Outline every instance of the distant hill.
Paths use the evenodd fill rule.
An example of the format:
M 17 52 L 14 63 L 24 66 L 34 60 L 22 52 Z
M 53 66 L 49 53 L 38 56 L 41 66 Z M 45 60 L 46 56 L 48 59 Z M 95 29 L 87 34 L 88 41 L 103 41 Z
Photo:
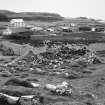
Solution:
M 22 18 L 27 21 L 38 21 L 51 22 L 55 22 L 59 24 L 67 24 L 74 23 L 79 25 L 77 26 L 86 25 L 101 25 L 105 27 L 105 22 L 102 22 L 102 20 L 98 21 L 100 20 L 96 20 L 91 18 L 84 17 L 70 18 L 66 18 L 61 16 L 61 15 L 54 13 L 39 12 L 19 12 L 17 13 L 12 11 L 4 10 L 0 10 L 0 21 L 8 21 L 15 18 Z
M 63 18 L 65 19 L 61 22 L 57 22 L 58 26 L 59 25 L 65 24 L 67 26 L 68 25 L 69 27 L 70 23 L 74 23 L 75 24 L 79 27 L 80 26 L 94 26 L 105 27 L 105 23 L 103 21 L 103 23 L 99 21 L 92 18 L 80 17 L 76 17 L 78 18 Z
M 0 14 L 5 15 L 9 20 L 15 18 L 22 18 L 27 21 L 33 20 L 38 21 L 49 21 L 47 22 L 54 21 L 62 21 L 64 18 L 58 14 L 52 13 L 48 13 L 34 12 L 20 12 L 18 13 L 6 10 L 0 10 Z
M 5 14 L 9 14 L 16 13 L 8 10 L 0 10 L 0 13 Z

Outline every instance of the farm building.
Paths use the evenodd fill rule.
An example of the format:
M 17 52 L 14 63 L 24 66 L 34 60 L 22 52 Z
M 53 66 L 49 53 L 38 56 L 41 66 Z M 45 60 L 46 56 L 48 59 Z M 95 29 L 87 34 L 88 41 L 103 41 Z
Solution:
M 79 29 L 80 32 L 83 31 L 81 32 L 90 31 L 92 30 L 91 27 L 87 26 L 83 26 L 79 27 Z
M 54 32 L 54 29 L 52 28 L 47 28 L 47 31 L 50 32 Z
M 62 32 L 71 32 L 73 31 L 69 28 L 71 27 L 69 27 L 63 26 L 65 27 L 61 27 Z
M 44 28 L 37 26 L 35 26 L 31 28 L 31 31 L 42 31 L 43 29 Z
M 8 29 L 3 30 L 2 34 L 5 35 L 11 35 L 12 34 L 12 30 L 10 28 L 6 28 Z
M 25 23 L 23 19 L 13 19 L 10 21 L 10 25 L 13 27 L 25 27 Z
M 105 28 L 103 27 L 97 27 L 96 30 L 96 32 L 104 32 L 105 30 Z
M 92 26 L 91 31 L 96 32 L 104 32 L 105 30 L 105 28 L 103 27 L 93 27 Z
M 70 24 L 71 27 L 75 27 L 77 25 L 73 23 Z

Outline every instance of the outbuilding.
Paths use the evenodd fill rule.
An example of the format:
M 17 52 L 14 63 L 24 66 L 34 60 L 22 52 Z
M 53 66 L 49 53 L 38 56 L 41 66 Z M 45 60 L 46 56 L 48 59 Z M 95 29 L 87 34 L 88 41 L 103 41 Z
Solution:
M 35 26 L 31 28 L 31 31 L 42 31 L 43 29 L 44 28 L 37 26 Z
M 92 30 L 90 31 L 97 32 L 104 32 L 105 30 L 105 28 L 103 27 L 92 27 Z
M 3 30 L 2 34 L 5 35 L 11 35 L 12 34 L 12 30 L 10 28 L 6 28 L 8 29 Z
M 79 29 L 80 33 L 82 31 L 83 32 L 87 31 L 91 31 L 91 27 L 87 26 L 83 26 L 79 27 Z
M 71 32 L 73 31 L 69 28 L 71 27 L 63 26 L 65 27 L 61 27 L 62 32 Z
M 91 29 L 92 32 L 95 32 L 96 30 L 95 26 L 94 28 L 93 26 Z

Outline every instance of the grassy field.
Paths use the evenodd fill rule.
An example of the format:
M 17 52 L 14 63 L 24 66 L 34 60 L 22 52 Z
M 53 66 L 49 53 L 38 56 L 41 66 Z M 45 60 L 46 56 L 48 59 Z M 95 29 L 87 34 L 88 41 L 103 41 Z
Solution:
M 42 96 L 44 100 L 43 103 L 37 105 L 105 105 L 105 63 L 89 64 L 82 66 L 82 64 L 78 64 L 74 62 L 70 59 L 67 61 L 63 60 L 63 65 L 61 61 L 59 62 L 61 62 L 60 66 L 55 63 L 57 58 L 55 59 L 54 64 L 48 63 L 48 65 L 43 63 L 44 61 L 43 62 L 35 63 L 36 61 L 36 55 L 38 54 L 39 59 L 41 60 L 44 58 L 39 56 L 39 53 L 45 53 L 46 51 L 46 46 L 44 46 L 43 41 L 45 40 L 60 41 L 65 43 L 76 44 L 84 43 L 84 47 L 86 44 L 88 48 L 94 52 L 99 52 L 95 54 L 101 59 L 105 59 L 105 33 L 86 32 L 80 33 L 66 33 L 60 32 L 62 33 L 57 33 L 57 36 L 52 36 L 48 34 L 44 35 L 32 35 L 29 39 L 23 40 L 25 39 L 4 39 L 0 38 L 0 44 L 2 44 L 7 47 L 12 48 L 15 53 L 18 56 L 2 56 L 2 53 L 0 53 L 0 92 L 1 93 L 17 97 L 20 97 L 26 95 L 36 95 L 38 94 Z M 55 85 L 60 84 L 64 81 L 65 81 L 70 84 L 69 90 L 70 89 L 72 89 L 70 94 L 69 96 L 65 95 L 57 94 L 52 93 L 51 91 L 45 88 L 46 84 L 50 84 Z M 40 26 L 46 26 L 58 24 L 64 24 L 65 22 L 44 22 L 28 21 L 25 23 L 30 24 L 34 24 Z M 31 87 L 25 83 L 35 83 L 40 84 L 39 87 Z M 87 23 L 91 24 L 91 21 L 87 19 L 83 21 L 79 19 L 76 21 L 83 24 L 87 21 Z M 28 57 L 30 58 L 25 58 L 23 57 L 31 50 L 35 53 Z M 5 105 L 1 100 L 2 99 L 1 94 L 0 94 L 0 105 Z M 28 102 L 24 105 L 30 105 L 32 104 L 28 104 L 29 100 L 25 99 L 26 100 L 21 102 Z M 67 21 L 66 24 L 70 24 L 68 23 L 76 20 L 72 19 Z M 1 22 L 0 25 L 1 26 L 9 23 Z M 10 105 L 14 105 L 15 104 L 13 102 L 12 104 L 8 104 Z M 8 64 L 3 66 L 3 64 L 1 63 Z M 97 24 L 94 20 L 93 23 Z M 10 103 L 13 100 L 9 100 Z M 41 44 L 43 46 L 40 46 L 40 42 Z M 21 82 L 18 81 L 23 81 L 23 83 Z M 46 61 L 47 57 L 46 59 L 43 59 Z M 48 62 L 51 60 L 50 58 Z M 54 66 L 52 69 L 52 65 Z M 69 77 L 68 75 L 67 73 L 69 73 Z M 21 61 L 22 56 L 23 58 Z M 16 60 L 18 59 L 19 61 Z M 24 83 L 25 80 L 26 82 Z
M 76 76 L 78 76 L 82 75 L 81 72 L 86 71 L 90 71 L 90 74 L 86 73 L 83 73 L 84 77 L 75 79 L 72 79 L 66 78 L 62 75 L 58 75 L 48 74 L 48 73 L 53 71 L 43 67 L 41 68 L 36 67 L 36 64 L 34 70 L 32 70 L 28 68 L 28 70 L 24 71 L 20 69 L 21 65 L 19 67 L 16 71 L 18 72 L 10 73 L 7 71 L 1 71 L 0 74 L 0 92 L 6 94 L 19 97 L 25 95 L 36 95 L 37 93 L 41 94 L 44 98 L 44 104 L 47 105 L 71 105 L 71 103 L 74 105 L 74 104 L 81 105 L 79 104 L 88 105 L 87 103 L 90 103 L 91 105 L 95 105 L 99 104 L 104 105 L 103 103 L 105 102 L 104 98 L 105 96 L 105 88 L 104 84 L 105 76 L 105 64 L 93 64 L 95 65 L 90 65 L 85 68 L 74 67 L 67 69 L 64 70 L 67 72 L 73 73 L 72 72 L 72 71 L 76 73 Z M 45 88 L 46 83 L 47 84 L 51 84 L 55 85 L 60 84 L 64 81 L 65 81 L 71 84 L 73 88 L 72 95 L 68 96 L 63 96 L 51 93 L 50 91 Z M 40 47 L 36 48 L 27 44 L 17 44 L 8 40 L 4 40 L 6 41 L 2 41 L 2 45 L 3 44 L 6 46 L 12 47 L 13 48 L 15 52 L 19 52 L 21 48 L 22 55 L 23 55 L 30 50 L 34 50 L 35 54 L 37 54 L 41 51 L 43 51 L 45 52 L 43 48 Z M 24 84 L 18 84 L 12 81 L 17 80 L 18 80 L 31 82 L 40 84 L 40 87 L 38 88 L 32 88 L 24 86 Z M 91 45 L 91 49 L 96 50 L 96 49 L 99 50 L 99 48 L 97 46 L 99 45 L 97 43 L 96 46 Z M 46 73 L 38 73 L 37 70 L 46 71 Z M 10 68 L 11 67 L 8 67 L 8 71 Z M 101 44 L 99 47 L 102 46 Z M 59 69 L 56 70 L 59 71 Z M 1 68 L 0 70 L 2 70 Z M 3 105 L 5 105 L 4 103 Z M 104 45 L 105 46 L 105 43 Z
M 71 42 L 69 41 L 73 42 L 77 41 L 78 42 L 88 42 L 86 43 L 90 42 L 88 43 L 95 42 L 104 42 L 105 40 L 105 33 L 101 33 L 89 32 L 84 32 L 82 33 L 61 33 L 61 34 L 56 36 L 48 35 L 33 35 L 31 36 L 31 40 L 34 40 L 32 41 L 37 40 L 49 40 L 56 41 L 57 40 L 62 41 L 66 41 Z

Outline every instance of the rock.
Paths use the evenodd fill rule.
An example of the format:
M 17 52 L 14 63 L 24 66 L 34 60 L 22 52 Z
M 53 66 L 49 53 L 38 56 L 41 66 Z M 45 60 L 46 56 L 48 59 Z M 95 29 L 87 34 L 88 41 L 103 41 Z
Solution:
M 36 90 L 32 88 L 28 88 L 20 86 L 19 87 L 17 86 L 4 86 L 1 90 L 0 88 L 0 92 L 3 92 L 1 93 L 7 94 L 11 96 L 15 96 L 18 97 L 28 95 L 36 95 L 38 93 L 37 90 Z
M 30 99 L 34 97 L 34 95 L 28 95 L 24 96 L 20 96 L 24 98 L 29 98 Z
M 5 105 L 7 103 L 11 105 L 12 105 L 16 104 L 19 98 L 19 97 L 10 96 L 6 94 L 0 93 L 0 100 L 2 100 L 2 102 L 0 101 L 2 104 L 3 105 Z M 5 102 L 3 102 L 4 99 Z
M 25 80 L 21 80 L 16 78 L 13 78 L 9 80 L 4 84 L 7 85 L 20 86 L 31 88 L 34 88 L 35 86 L 35 84 Z M 37 83 L 36 86 L 39 86 Z
M 23 96 L 19 98 L 18 103 L 21 105 L 41 105 L 42 102 L 43 104 L 43 97 L 38 95 L 36 96 Z
M 49 90 L 53 90 L 52 91 L 56 90 L 56 86 L 55 85 L 47 84 L 46 84 L 45 88 Z
M 32 81 L 31 85 L 35 88 L 40 86 L 40 84 L 34 83 Z
M 68 84 L 65 80 L 63 83 L 62 81 L 62 84 L 55 86 L 58 88 L 62 88 L 63 87 L 67 88 L 68 86 Z

